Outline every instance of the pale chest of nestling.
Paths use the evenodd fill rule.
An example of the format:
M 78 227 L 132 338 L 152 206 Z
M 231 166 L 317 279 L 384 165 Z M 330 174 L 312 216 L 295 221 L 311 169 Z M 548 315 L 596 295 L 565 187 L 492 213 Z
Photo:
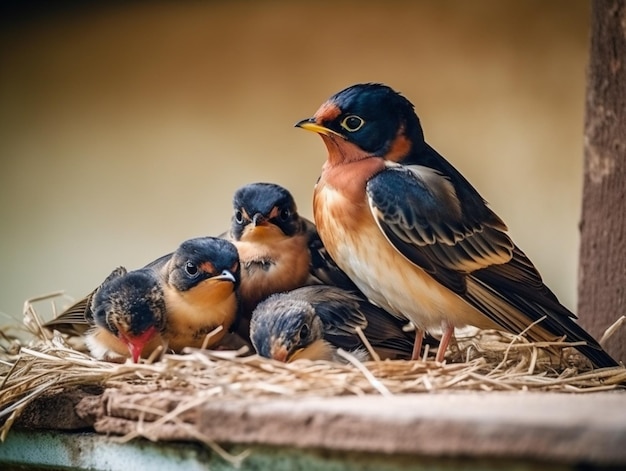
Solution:
M 200 348 L 204 344 L 206 336 L 220 326 L 222 330 L 214 334 L 209 340 L 207 346 L 212 346 L 222 339 L 230 327 L 234 320 L 237 309 L 237 300 L 231 282 L 219 281 L 209 279 L 188 291 L 165 290 L 167 313 L 166 332 L 162 335 L 168 343 L 168 347 L 177 352 L 186 347 Z
M 301 234 L 289 237 L 281 233 L 268 240 L 240 241 L 235 243 L 239 252 L 242 270 L 240 287 L 239 292 L 245 309 L 253 309 L 257 303 L 269 295 L 278 292 L 287 291 L 304 285 L 309 275 L 310 258 L 306 236 Z

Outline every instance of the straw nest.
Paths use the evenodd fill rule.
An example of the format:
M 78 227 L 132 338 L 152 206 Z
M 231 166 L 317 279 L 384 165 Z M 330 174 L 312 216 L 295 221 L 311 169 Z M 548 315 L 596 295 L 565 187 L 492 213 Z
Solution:
M 523 337 L 492 331 L 476 331 L 464 338 L 459 338 L 442 365 L 433 361 L 377 361 L 359 362 L 351 353 L 341 352 L 347 363 L 313 362 L 305 360 L 284 364 L 239 351 L 216 351 L 194 350 L 182 355 L 163 354 L 158 361 L 149 359 L 139 364 L 98 361 L 68 344 L 68 340 L 57 333 L 52 334 L 41 328 L 41 320 L 32 304 L 48 297 L 42 297 L 25 303 L 24 321 L 31 338 L 28 343 L 21 342 L 5 328 L 0 339 L 0 420 L 5 421 L 0 430 L 0 438 L 4 439 L 10 427 L 27 405 L 43 395 L 75 387 L 96 385 L 108 389 L 147 391 L 162 390 L 184 393 L 185 401 L 177 407 L 184 409 L 203 401 L 242 399 L 260 400 L 279 397 L 322 397 L 369 394 L 387 396 L 414 393 L 457 391 L 520 391 L 591 392 L 615 389 L 626 380 L 626 368 L 592 369 L 588 361 L 571 348 L 562 343 L 541 344 L 528 342 Z M 546 346 L 556 347 L 561 353 L 559 357 L 546 353 Z M 173 420 L 171 410 L 166 416 Z

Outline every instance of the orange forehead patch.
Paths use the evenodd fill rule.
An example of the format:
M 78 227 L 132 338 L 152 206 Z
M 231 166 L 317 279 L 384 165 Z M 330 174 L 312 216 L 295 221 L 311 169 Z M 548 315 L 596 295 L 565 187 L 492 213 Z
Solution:
M 328 101 L 323 103 L 314 115 L 315 121 L 318 124 L 334 120 L 341 114 L 341 110 L 334 102 Z

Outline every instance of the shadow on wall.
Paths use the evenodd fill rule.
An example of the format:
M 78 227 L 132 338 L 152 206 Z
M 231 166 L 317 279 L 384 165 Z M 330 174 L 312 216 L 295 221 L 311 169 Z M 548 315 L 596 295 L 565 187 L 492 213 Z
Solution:
M 4 18 L 0 34 L 0 152 L 3 170 L 0 174 L 0 311 L 17 315 L 25 298 L 62 288 L 76 298 L 90 291 L 118 264 L 134 269 L 175 248 L 185 238 L 222 232 L 228 225 L 232 192 L 250 181 L 274 181 L 291 189 L 303 214 L 311 217 L 311 194 L 326 152 L 320 139 L 292 128 L 295 121 L 311 115 L 325 98 L 353 82 L 382 81 L 403 92 L 417 106 L 428 141 L 454 163 L 508 223 L 514 238 L 539 267 L 547 281 L 571 309 L 575 304 L 575 296 L 582 166 L 582 123 L 587 45 L 588 6 L 586 1 L 516 2 L 447 0 L 439 3 L 324 1 L 312 5 L 266 1 L 100 4 L 88 9 L 78 5 L 36 13 L 26 9 Z

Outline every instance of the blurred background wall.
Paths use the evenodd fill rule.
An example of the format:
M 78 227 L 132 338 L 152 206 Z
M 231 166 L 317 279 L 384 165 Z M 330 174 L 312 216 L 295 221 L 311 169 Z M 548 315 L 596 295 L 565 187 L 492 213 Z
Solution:
M 582 124 L 588 41 L 588 2 L 579 0 L 448 0 L 424 2 L 320 0 L 313 2 L 245 1 L 201 2 L 62 3 L 46 10 L 32 10 L 25 3 L 0 18 L 0 311 L 18 317 L 25 299 L 59 289 L 76 298 L 88 293 L 118 264 L 134 269 L 175 248 L 184 238 L 217 234 L 228 228 L 233 190 L 251 181 L 274 181 L 291 189 L 304 216 L 311 217 L 311 192 L 326 154 L 320 138 L 293 128 L 295 122 L 311 115 L 328 96 L 353 82 L 382 81 L 399 90 L 414 103 L 424 126 L 427 140 L 465 174 L 509 226 L 512 236 L 536 263 L 547 282 L 570 309 L 575 307 L 582 169 Z

